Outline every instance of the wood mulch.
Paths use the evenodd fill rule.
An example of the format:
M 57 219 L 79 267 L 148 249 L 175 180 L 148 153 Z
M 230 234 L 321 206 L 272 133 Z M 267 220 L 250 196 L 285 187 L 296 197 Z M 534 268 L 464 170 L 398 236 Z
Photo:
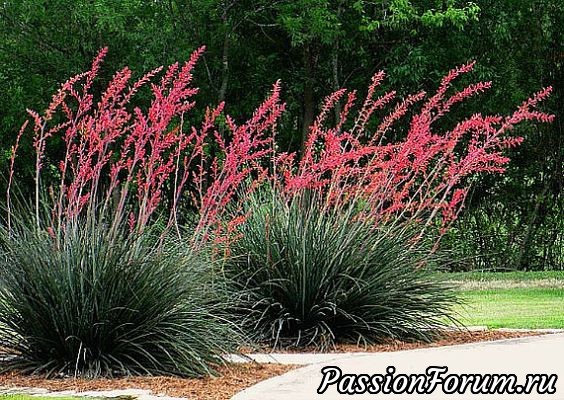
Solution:
M 369 352 L 388 352 L 417 349 L 422 348 L 438 347 L 472 343 L 532 336 L 537 336 L 543 334 L 535 331 L 523 332 L 512 332 L 488 330 L 482 331 L 455 331 L 442 334 L 440 338 L 430 343 L 422 342 L 403 342 L 398 340 L 394 340 L 381 344 L 338 344 L 326 351 L 330 353 Z M 289 352 L 293 353 L 304 352 L 316 352 L 314 348 L 307 349 L 283 349 L 279 352 Z
M 227 400 L 236 393 L 261 381 L 297 368 L 297 366 L 287 365 L 246 363 L 229 365 L 219 368 L 220 376 L 197 379 L 188 379 L 169 377 L 128 377 L 113 379 L 78 379 L 68 378 L 46 379 L 40 376 L 26 376 L 13 372 L 0 374 L 0 387 L 30 387 L 43 388 L 54 391 L 72 390 L 80 391 L 127 389 L 147 389 L 157 394 L 201 400 Z M 540 333 L 532 332 L 516 332 L 478 331 L 476 332 L 454 332 L 444 335 L 442 339 L 432 343 L 409 343 L 394 341 L 384 344 L 361 346 L 345 344 L 341 344 L 332 349 L 333 352 L 386 352 L 413 349 L 427 347 L 434 347 L 537 335 Z M 301 349 L 302 352 L 313 349 Z
M 236 393 L 261 381 L 284 373 L 295 368 L 295 366 L 268 364 L 262 365 L 254 363 L 246 363 L 244 364 L 235 364 L 219 368 L 220 376 L 216 377 L 207 377 L 199 379 L 190 379 L 171 377 L 127 377 L 111 379 L 81 379 L 67 378 L 45 379 L 39 376 L 23 376 L 15 372 L 0 374 L 0 387 L 28 387 L 43 388 L 53 391 L 60 391 L 73 390 L 78 392 L 87 391 L 131 389 L 145 389 L 157 394 L 199 400 L 228 400 Z

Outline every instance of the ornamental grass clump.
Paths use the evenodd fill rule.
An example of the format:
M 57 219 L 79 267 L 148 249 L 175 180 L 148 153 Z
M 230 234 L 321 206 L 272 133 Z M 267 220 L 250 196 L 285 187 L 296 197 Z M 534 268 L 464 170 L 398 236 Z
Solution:
M 212 280 L 213 262 L 208 256 L 209 236 L 220 237 L 224 225 L 218 224 L 224 207 L 233 200 L 236 189 L 251 176 L 262 177 L 266 169 L 255 161 L 270 152 L 272 139 L 270 134 L 283 110 L 278 85 L 247 122 L 239 124 L 223 113 L 224 104 L 208 108 L 199 121 L 192 114 L 198 89 L 192 85 L 193 69 L 204 48 L 199 49 L 185 63 L 156 68 L 135 81 L 129 67 L 116 72 L 107 85 L 96 81 L 108 49 L 102 49 L 89 70 L 64 81 L 44 112 L 29 110 L 30 120 L 23 124 L 12 150 L 6 197 L 6 220 L 1 229 L 0 292 L 0 346 L 10 354 L 8 367 L 30 372 L 84 376 L 151 374 L 198 376 L 213 373 L 214 366 L 221 363 L 220 355 L 231 350 L 239 337 L 233 324 L 223 317 L 224 304 L 219 286 Z M 31 148 L 33 156 L 33 188 L 24 191 L 33 198 L 18 208 L 13 188 L 22 189 L 27 166 L 20 155 Z M 177 216 L 197 211 L 195 226 L 187 235 Z M 224 118 L 226 140 L 216 127 L 218 118 Z M 148 93 L 151 102 L 136 102 L 140 90 Z
M 157 247 L 159 240 L 148 231 L 136 236 L 110 233 L 106 226 L 81 223 L 75 220 L 66 224 L 64 231 L 36 230 L 34 222 L 14 225 L 10 232 L 3 231 L 0 264 L 0 342 L 6 357 L 2 367 L 28 373 L 41 373 L 50 377 L 59 376 L 92 377 L 148 374 L 153 375 L 175 375 L 192 377 L 211 374 L 221 362 L 220 354 L 234 349 L 238 331 L 222 316 L 223 304 L 216 291 L 212 290 L 208 264 L 205 257 L 173 242 Z
M 357 210 L 352 207 L 345 210 L 322 210 L 317 195 L 305 192 L 295 196 L 288 202 L 274 192 L 263 193 L 256 192 L 249 200 L 248 208 L 253 211 L 240 227 L 241 237 L 230 245 L 231 256 L 226 263 L 225 271 L 239 297 L 246 329 L 258 342 L 267 343 L 275 347 L 302 346 L 328 347 L 337 342 L 376 342 L 395 338 L 403 340 L 429 340 L 448 323 L 454 323 L 449 310 L 457 301 L 451 290 L 437 279 L 430 264 L 437 263 L 438 255 L 431 255 L 428 241 L 413 241 L 415 229 L 409 226 L 393 227 L 375 225 L 371 219 L 359 219 Z
M 552 87 L 540 90 L 508 116 L 475 114 L 450 126 L 440 121 L 460 103 L 489 89 L 492 82 L 479 82 L 458 90 L 453 88 L 457 79 L 473 70 L 474 62 L 452 69 L 444 78 L 434 94 L 419 92 L 398 100 L 395 91 L 377 93 L 385 75 L 382 71 L 375 74 L 363 102 L 357 102 L 357 92 L 341 89 L 326 98 L 304 141 L 301 153 L 273 153 L 272 173 L 268 177 L 275 191 L 266 195 L 251 195 L 247 205 L 232 215 L 240 227 L 228 249 L 232 258 L 226 262 L 226 272 L 240 298 L 247 329 L 259 340 L 278 346 L 327 346 L 340 341 L 376 341 L 390 339 L 429 339 L 453 320 L 450 311 L 456 300 L 452 292 L 438 281 L 430 266 L 443 264 L 438 251 L 439 240 L 460 213 L 474 176 L 485 173 L 503 173 L 509 161 L 506 151 L 519 145 L 524 138 L 510 135 L 516 125 L 526 121 L 550 123 L 555 117 L 538 110 L 538 105 L 550 95 Z M 335 108 L 341 112 L 333 118 Z M 393 109 L 385 111 L 395 101 Z

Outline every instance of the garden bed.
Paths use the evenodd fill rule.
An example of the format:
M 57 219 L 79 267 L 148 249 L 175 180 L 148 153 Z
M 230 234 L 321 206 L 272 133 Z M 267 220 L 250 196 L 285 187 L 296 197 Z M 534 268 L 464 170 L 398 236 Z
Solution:
M 23 376 L 17 373 L 6 373 L 0 375 L 0 387 L 8 388 L 21 387 L 30 387 L 43 388 L 54 391 L 74 390 L 79 392 L 86 391 L 116 389 L 129 389 L 133 388 L 149 390 L 156 394 L 163 394 L 168 396 L 183 397 L 201 400 L 227 400 L 236 393 L 261 381 L 284 373 L 298 367 L 293 365 L 244 363 L 233 364 L 220 368 L 221 376 L 198 379 L 188 379 L 168 377 L 132 377 L 113 379 L 95 379 L 91 380 L 66 378 L 62 379 L 45 379 L 39 376 Z M 528 332 L 475 331 L 471 332 L 454 332 L 445 334 L 443 338 L 433 343 L 410 343 L 395 341 L 384 344 L 363 346 L 342 344 L 334 347 L 331 352 L 387 352 L 414 349 L 428 347 L 435 347 L 532 336 L 542 334 L 534 331 Z M 312 351 L 315 349 L 303 349 L 299 352 Z M 298 350 L 284 350 L 288 352 L 298 352 Z
M 230 398 L 236 393 L 261 381 L 284 373 L 296 367 L 293 366 L 269 364 L 263 365 L 253 363 L 235 364 L 220 368 L 220 377 L 208 377 L 200 379 L 187 379 L 171 377 L 129 377 L 113 379 L 75 379 L 71 378 L 57 379 L 47 379 L 37 376 L 23 376 L 17 373 L 8 373 L 0 375 L 0 387 L 32 387 L 43 388 L 53 391 L 62 391 L 73 390 L 79 392 L 85 391 L 125 389 L 144 389 L 149 390 L 156 394 L 202 400 L 225 400 Z

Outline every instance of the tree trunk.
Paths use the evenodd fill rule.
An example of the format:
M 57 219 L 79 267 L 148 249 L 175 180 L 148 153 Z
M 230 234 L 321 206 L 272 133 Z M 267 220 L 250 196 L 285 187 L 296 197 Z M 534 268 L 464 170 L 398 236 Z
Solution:
M 221 84 L 218 93 L 218 102 L 222 102 L 225 101 L 226 94 L 228 86 L 229 76 L 229 59 L 230 37 L 230 32 L 228 28 L 225 33 L 223 44 L 222 55 L 222 63 Z
M 333 91 L 337 91 L 340 89 L 339 76 L 339 69 L 338 46 L 338 41 L 336 41 L 335 46 L 332 53 L 332 83 Z M 338 124 L 340 119 L 341 109 L 341 103 L 337 102 L 334 107 L 335 123 Z
M 339 38 L 335 39 L 332 51 L 332 88 L 334 92 L 339 90 L 341 85 L 339 78 L 339 46 L 340 48 Z M 334 107 L 335 125 L 339 123 L 341 111 L 341 103 L 337 102 Z M 342 5 L 340 2 L 337 9 L 337 18 L 339 21 L 342 13 Z
M 304 48 L 304 86 L 303 109 L 302 132 L 302 150 L 308 137 L 310 127 L 313 123 L 315 114 L 314 85 L 315 59 L 313 52 L 312 46 L 308 44 Z

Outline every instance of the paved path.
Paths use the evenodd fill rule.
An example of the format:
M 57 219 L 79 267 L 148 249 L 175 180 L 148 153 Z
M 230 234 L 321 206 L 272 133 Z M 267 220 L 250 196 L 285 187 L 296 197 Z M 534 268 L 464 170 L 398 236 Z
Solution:
M 327 400 L 351 398 L 394 399 L 412 399 L 416 398 L 435 399 L 537 399 L 564 400 L 564 333 L 558 333 L 536 337 L 524 338 L 446 347 L 421 349 L 391 353 L 353 354 L 341 356 L 304 367 L 260 383 L 234 396 L 231 400 L 307 400 L 319 398 Z M 395 374 L 423 374 L 429 366 L 448 366 L 448 374 L 484 374 L 488 373 L 507 374 L 516 374 L 519 384 L 525 383 L 525 374 L 536 373 L 557 374 L 556 393 L 539 395 L 534 390 L 532 394 L 479 395 L 469 394 L 444 394 L 439 386 L 431 395 L 414 395 L 356 394 L 352 396 L 338 393 L 335 384 L 329 386 L 323 395 L 316 394 L 323 377 L 321 369 L 326 366 L 337 366 L 342 370 L 342 374 L 385 374 L 388 366 L 396 367 Z

